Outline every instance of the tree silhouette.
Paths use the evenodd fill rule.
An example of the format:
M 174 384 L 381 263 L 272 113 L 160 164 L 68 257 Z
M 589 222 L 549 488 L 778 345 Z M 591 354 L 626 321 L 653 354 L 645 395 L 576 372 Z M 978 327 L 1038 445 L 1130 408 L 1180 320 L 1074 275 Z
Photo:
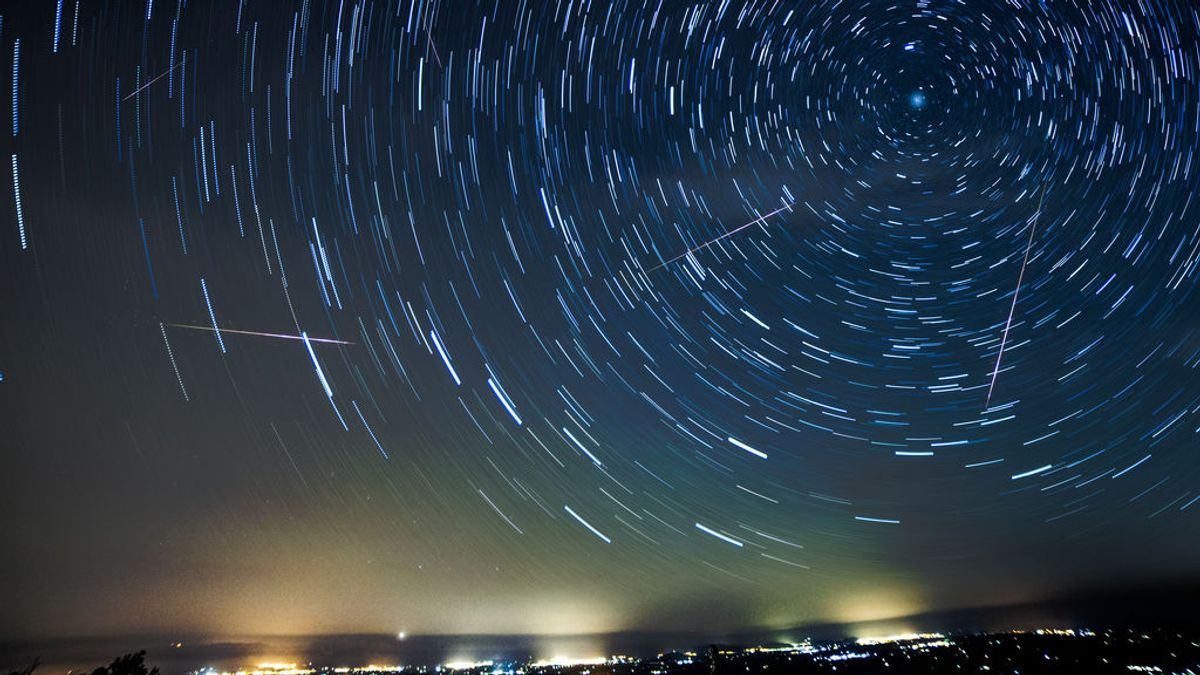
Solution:
M 38 665 L 40 659 L 35 659 L 27 668 L 22 671 L 12 671 L 9 675 L 30 675 Z
M 92 671 L 91 675 L 159 675 L 159 668 L 147 669 L 145 662 L 146 652 L 143 650 L 138 652 L 124 655 L 113 660 L 111 665 L 99 667 Z
M 89 675 L 159 675 L 159 668 L 147 669 L 145 662 L 146 653 L 144 650 L 115 658 L 110 665 L 99 667 L 93 670 Z M 36 658 L 24 671 L 12 671 L 9 675 L 31 675 L 40 662 Z

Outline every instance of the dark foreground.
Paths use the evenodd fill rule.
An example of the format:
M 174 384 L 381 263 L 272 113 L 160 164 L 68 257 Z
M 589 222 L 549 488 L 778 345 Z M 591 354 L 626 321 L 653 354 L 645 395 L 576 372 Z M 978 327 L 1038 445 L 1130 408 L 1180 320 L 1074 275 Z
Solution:
M 1200 632 L 1141 630 L 1045 630 L 990 633 L 914 634 L 871 639 L 767 645 L 752 647 L 718 645 L 692 651 L 660 654 L 652 658 L 613 656 L 586 662 L 556 661 L 484 661 L 476 663 L 447 663 L 436 666 L 392 666 L 348 664 L 302 664 L 248 665 L 236 669 L 236 675 L 396 675 L 400 674 L 511 675 L 713 675 L 797 673 L 835 673 L 839 675 L 929 673 L 992 673 L 1010 675 L 1041 673 L 1151 673 L 1200 675 Z M 73 672 L 94 675 L 157 675 L 152 656 L 144 666 L 139 655 L 130 655 L 98 669 L 77 670 Z M 219 675 L 216 669 L 198 668 L 187 671 L 195 675 Z M 63 671 L 51 667 L 34 669 L 33 675 L 45 675 Z M 163 667 L 163 675 L 169 675 L 175 668 Z
M 679 668 L 641 667 L 640 673 L 836 673 L 840 674 L 913 673 L 993 673 L 1012 674 L 1045 673 L 1185 673 L 1200 675 L 1200 638 L 1169 632 L 1115 631 L 1093 633 L 1089 631 L 1035 631 L 1011 633 L 952 635 L 930 635 L 865 644 L 859 642 L 814 645 L 810 651 L 711 650 L 707 661 Z
M 475 664 L 448 664 L 434 668 L 347 668 L 292 667 L 291 675 L 353 672 L 363 674 L 452 672 L 473 675 L 728 675 L 788 673 L 886 674 L 969 673 L 1023 674 L 1038 673 L 1159 673 L 1200 675 L 1200 634 L 1137 630 L 1105 631 L 1043 630 L 980 634 L 925 634 L 839 642 L 766 645 L 757 647 L 713 646 L 695 652 L 672 652 L 648 659 L 612 656 L 603 663 L 484 662 Z M 288 669 L 259 671 L 265 674 L 283 675 Z

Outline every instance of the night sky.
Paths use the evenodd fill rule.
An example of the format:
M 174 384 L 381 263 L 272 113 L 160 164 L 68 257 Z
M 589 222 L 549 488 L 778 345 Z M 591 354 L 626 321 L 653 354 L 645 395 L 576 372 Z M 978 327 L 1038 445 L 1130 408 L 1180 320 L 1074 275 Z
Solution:
M 211 635 L 346 633 L 584 633 L 657 629 L 725 630 L 864 620 L 1046 598 L 1069 592 L 1185 578 L 1200 568 L 1200 197 L 1200 9 L 1175 0 L 804 0 L 20 0 L 0 7 L 0 85 L 5 166 L 0 176 L 0 634 L 16 637 L 181 632 Z

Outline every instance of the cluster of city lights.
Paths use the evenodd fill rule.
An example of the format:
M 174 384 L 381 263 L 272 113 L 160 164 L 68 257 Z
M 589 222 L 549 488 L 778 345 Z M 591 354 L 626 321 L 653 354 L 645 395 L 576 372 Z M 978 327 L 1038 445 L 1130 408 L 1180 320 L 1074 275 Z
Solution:
M 582 657 L 559 656 L 531 662 L 520 666 L 488 660 L 454 660 L 432 667 L 417 667 L 401 665 L 382 665 L 372 664 L 361 666 L 316 667 L 310 664 L 304 665 L 286 662 L 264 662 L 251 667 L 228 671 L 219 671 L 213 668 L 207 668 L 196 671 L 195 675 L 316 675 L 320 673 L 351 674 L 377 674 L 410 672 L 433 673 L 486 670 L 492 675 L 523 675 L 528 668 L 539 669 L 571 668 L 585 666 L 616 665 L 636 663 L 637 659 L 625 655 Z
M 434 666 L 379 665 L 324 667 L 292 662 L 262 662 L 253 667 L 223 672 L 210 667 L 195 672 L 191 675 L 379 675 L 401 673 L 470 673 L 474 675 L 522 675 L 564 669 L 584 669 L 578 672 L 586 674 L 590 666 L 635 666 L 639 664 L 651 666 L 649 672 L 662 674 L 672 672 L 672 667 L 694 664 L 702 657 L 695 651 L 661 653 L 648 661 L 625 655 L 578 657 L 562 655 L 531 661 L 456 659 Z M 807 639 L 797 643 L 780 643 L 742 648 L 731 646 L 713 647 L 709 654 L 720 658 L 753 655 L 786 654 L 809 655 L 822 661 L 833 662 L 873 658 L 878 654 L 871 647 L 890 647 L 902 651 L 921 651 L 955 646 L 956 636 L 936 632 L 922 633 L 913 632 L 888 635 L 863 637 L 843 642 L 815 643 Z M 1094 631 L 1085 629 L 1044 628 L 1033 630 L 1016 629 L 990 635 L 994 637 L 1032 635 L 1046 637 L 1091 638 L 1097 635 Z M 1127 665 L 1131 672 L 1164 672 L 1160 667 L 1149 665 Z

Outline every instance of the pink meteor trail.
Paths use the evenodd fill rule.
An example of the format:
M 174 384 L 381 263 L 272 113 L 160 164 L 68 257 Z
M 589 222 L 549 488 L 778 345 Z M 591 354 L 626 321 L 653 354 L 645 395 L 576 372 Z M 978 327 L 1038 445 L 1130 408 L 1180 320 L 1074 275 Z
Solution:
M 150 80 L 140 87 L 132 92 L 122 99 L 123 102 L 128 100 L 149 87 L 173 71 L 186 63 L 186 61 L 182 61 L 171 68 Z
M 706 248 L 718 242 L 760 222 L 762 222 L 780 213 L 785 210 L 790 210 L 795 202 L 791 202 L 767 214 L 760 216 L 749 222 L 743 225 L 733 229 L 709 241 L 703 243 L 649 269 L 647 273 L 653 272 L 685 257 L 695 252 Z
M 240 330 L 225 328 L 221 328 L 219 332 L 252 336 L 285 339 L 301 341 L 305 340 L 304 336 Z M 307 337 L 308 342 L 331 344 L 346 345 L 354 345 L 354 342 L 325 338 Z M 184 324 L 168 323 L 164 325 L 179 328 L 211 332 L 215 332 L 214 328 L 207 326 L 192 325 Z
M 431 48 L 439 68 L 444 68 L 441 61 L 436 45 L 433 40 L 431 33 L 427 26 L 426 30 L 428 42 L 427 41 L 427 46 Z
M 1042 211 L 1046 189 L 1043 185 L 1042 194 L 1030 230 L 1030 235 L 1014 293 L 1009 315 L 1006 322 L 999 351 L 989 386 L 985 404 L 985 409 L 990 406 L 990 402 L 1000 367 L 1003 353 L 1013 318 L 1026 267 L 1028 263 L 1034 236 Z

